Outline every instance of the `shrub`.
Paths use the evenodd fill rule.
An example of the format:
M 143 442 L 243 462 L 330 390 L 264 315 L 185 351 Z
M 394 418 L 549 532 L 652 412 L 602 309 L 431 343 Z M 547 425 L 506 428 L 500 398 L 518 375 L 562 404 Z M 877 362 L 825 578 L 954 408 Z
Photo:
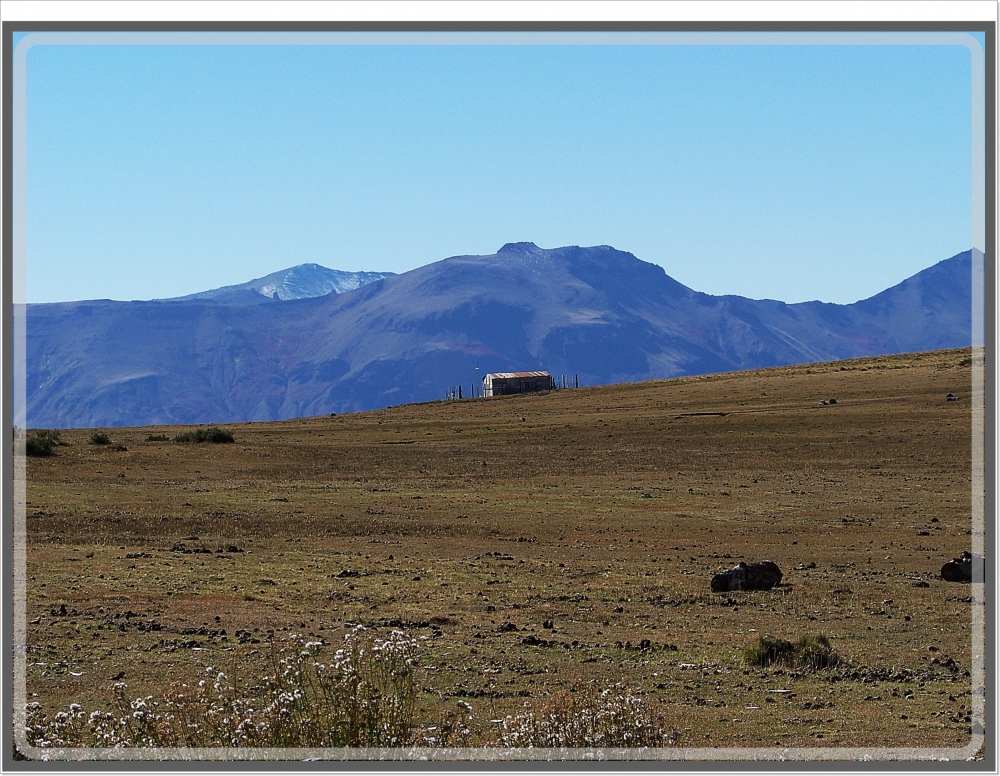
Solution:
M 194 683 L 174 685 L 160 700 L 150 696 L 130 700 L 125 682 L 113 685 L 112 710 L 86 712 L 76 703 L 49 719 L 36 702 L 26 705 L 26 732 L 28 743 L 40 747 L 81 746 L 126 747 L 399 747 L 409 742 L 414 695 L 412 661 L 417 642 L 398 630 L 385 639 L 370 637 L 360 626 L 346 636 L 344 645 L 329 656 L 321 642 L 306 642 L 297 635 L 279 657 L 272 653 L 270 670 L 253 685 L 240 687 L 215 667 L 206 668 L 206 677 Z
M 39 457 L 50 456 L 52 452 L 53 445 L 50 439 L 33 436 L 26 439 L 25 446 L 25 451 L 26 455 Z
M 39 430 L 34 435 L 27 437 L 25 444 L 25 454 L 31 456 L 51 456 L 54 446 L 66 446 L 66 443 L 60 441 L 60 432 L 54 428 L 50 430 Z
M 822 634 L 801 637 L 794 643 L 770 636 L 760 635 L 756 643 L 749 645 L 743 652 L 744 661 L 750 665 L 765 667 L 778 663 L 811 670 L 816 670 L 833 667 L 839 664 L 840 659 L 826 636 Z
M 205 442 L 218 443 L 234 443 L 234 438 L 231 432 L 213 426 L 206 429 L 200 428 L 196 430 L 183 433 L 176 436 L 173 441 L 183 443 L 201 443 Z
M 783 639 L 763 635 L 759 635 L 757 643 L 749 645 L 744 651 L 744 660 L 749 664 L 764 667 L 777 663 L 787 663 L 794 652 L 794 647 L 792 643 Z
M 164 442 L 169 441 L 169 437 L 167 435 L 159 434 L 149 434 L 146 439 L 147 442 Z
M 828 638 L 822 634 L 817 634 L 813 636 L 803 636 L 795 643 L 798 666 L 814 670 L 835 667 L 840 661 L 839 657 L 833 649 Z
M 505 718 L 497 745 L 503 747 L 533 747 L 552 748 L 575 747 L 660 747 L 677 742 L 677 733 L 662 725 L 639 698 L 623 682 L 601 690 L 592 683 L 579 688 L 576 692 L 562 692 L 552 696 L 538 712 L 530 711 Z
M 93 445 L 107 445 L 111 443 L 109 435 L 104 432 L 98 431 L 92 434 L 89 439 L 89 443 Z

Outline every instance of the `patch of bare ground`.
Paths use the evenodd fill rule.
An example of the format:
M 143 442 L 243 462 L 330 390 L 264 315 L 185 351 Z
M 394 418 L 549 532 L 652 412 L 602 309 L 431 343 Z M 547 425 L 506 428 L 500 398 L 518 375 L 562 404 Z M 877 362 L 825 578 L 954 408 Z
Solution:
M 603 687 L 623 682 L 677 732 L 680 746 L 963 746 L 970 740 L 970 590 L 939 579 L 940 565 L 970 547 L 970 351 L 965 349 L 498 398 L 409 405 L 360 414 L 226 426 L 235 444 L 184 444 L 146 439 L 187 430 L 167 427 L 107 429 L 112 445 L 87 444 L 93 430 L 65 430 L 52 457 L 27 459 L 28 697 L 53 713 L 70 702 L 106 709 L 112 683 L 125 680 L 137 696 L 195 678 L 211 664 L 250 678 L 264 669 L 272 644 L 293 633 L 334 643 L 358 623 L 379 632 L 399 628 L 420 639 L 414 722 L 424 732 L 461 707 L 474 746 L 498 741 L 500 720 L 594 681 Z M 824 633 L 842 660 L 834 669 L 751 668 L 741 654 L 762 633 L 789 640 Z M 741 560 L 774 560 L 785 574 L 781 586 L 766 592 L 709 593 L 709 579 Z

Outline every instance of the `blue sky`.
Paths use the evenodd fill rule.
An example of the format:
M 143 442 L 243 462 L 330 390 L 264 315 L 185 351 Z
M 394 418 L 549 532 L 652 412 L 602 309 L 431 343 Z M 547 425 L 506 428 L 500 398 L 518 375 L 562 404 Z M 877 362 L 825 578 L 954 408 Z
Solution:
M 450 255 L 494 253 L 505 242 L 532 241 L 543 247 L 609 244 L 664 267 L 668 274 L 698 291 L 791 301 L 854 302 L 971 246 L 971 57 L 959 46 L 37 46 L 27 56 L 27 301 L 164 298 L 240 282 L 307 261 L 338 269 L 402 272 Z

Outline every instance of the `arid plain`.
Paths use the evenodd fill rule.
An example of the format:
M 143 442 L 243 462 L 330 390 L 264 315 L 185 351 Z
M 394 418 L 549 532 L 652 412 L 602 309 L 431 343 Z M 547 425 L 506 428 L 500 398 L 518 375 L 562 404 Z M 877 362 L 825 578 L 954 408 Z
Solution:
M 427 729 L 460 700 L 473 706 L 472 746 L 492 742 L 498 719 L 592 680 L 603 686 L 624 681 L 675 731 L 679 746 L 964 746 L 970 733 L 970 586 L 942 581 L 940 566 L 971 546 L 970 351 L 965 349 L 507 397 L 409 405 L 351 415 L 226 426 L 235 444 L 183 444 L 146 438 L 189 430 L 175 427 L 107 429 L 111 445 L 88 444 L 93 429 L 63 431 L 54 455 L 27 461 L 28 694 L 51 714 L 71 702 L 105 709 L 113 681 L 126 681 L 134 695 L 161 692 L 170 682 L 196 680 L 210 664 L 253 677 L 275 644 L 296 633 L 334 643 L 356 624 L 420 636 L 415 723 Z M 817 632 L 828 636 L 842 663 L 824 671 L 748 667 L 741 652 L 762 633 L 792 640 Z M 785 578 L 770 591 L 712 594 L 709 579 L 738 560 L 777 562 Z

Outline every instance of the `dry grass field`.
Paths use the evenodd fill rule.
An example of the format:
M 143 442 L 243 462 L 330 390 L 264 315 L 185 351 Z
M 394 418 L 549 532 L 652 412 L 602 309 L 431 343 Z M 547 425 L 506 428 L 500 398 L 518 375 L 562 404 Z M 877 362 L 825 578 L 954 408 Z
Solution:
M 419 639 L 414 740 L 427 739 L 460 701 L 472 705 L 469 745 L 495 743 L 500 719 L 595 682 L 601 687 L 624 681 L 676 735 L 678 746 L 964 746 L 970 729 L 970 586 L 940 580 L 941 564 L 970 547 L 970 351 L 966 349 L 499 398 L 408 405 L 352 415 L 226 426 L 235 444 L 187 444 L 146 439 L 187 430 L 173 427 L 106 429 L 112 444 L 88 444 L 93 430 L 64 431 L 52 457 L 27 459 L 28 694 L 51 714 L 70 702 L 106 709 L 112 683 L 123 680 L 135 696 L 161 692 L 172 682 L 196 680 L 215 665 L 251 681 L 277 644 L 293 633 L 336 644 L 357 623 L 380 634 L 396 627 Z M 842 662 L 817 671 L 746 665 L 742 651 L 763 633 L 790 640 L 825 633 Z M 710 593 L 711 576 L 742 561 L 773 560 L 785 574 L 781 586 L 766 592 Z

